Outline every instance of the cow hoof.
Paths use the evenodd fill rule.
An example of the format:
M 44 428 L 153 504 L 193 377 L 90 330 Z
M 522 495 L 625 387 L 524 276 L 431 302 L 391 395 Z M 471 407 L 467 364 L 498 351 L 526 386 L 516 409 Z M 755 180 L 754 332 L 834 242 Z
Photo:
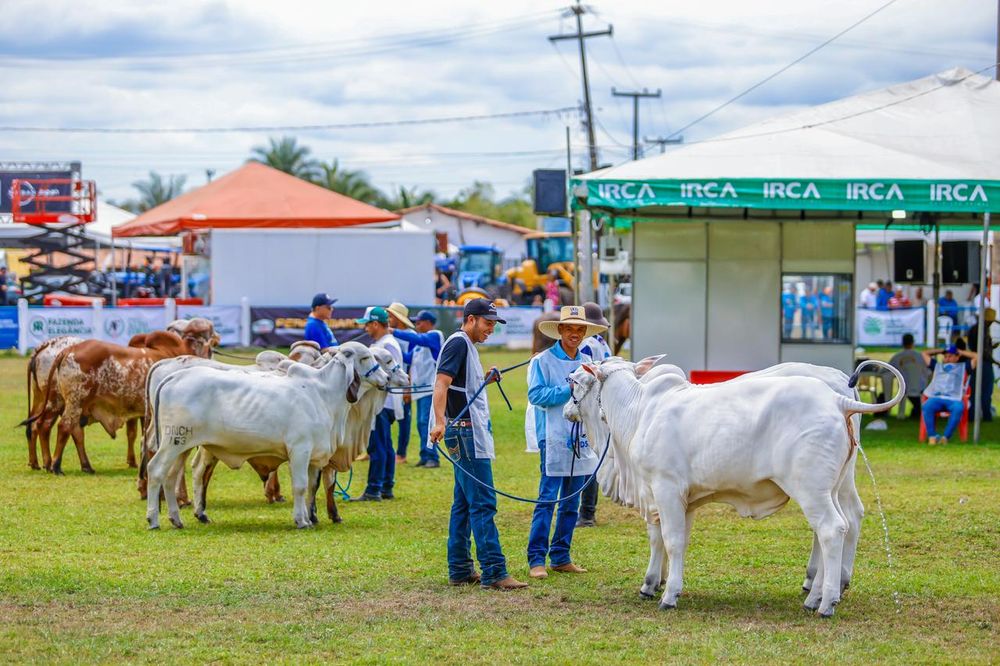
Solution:
M 208 524 L 212 522 L 207 515 L 203 513 L 200 514 L 196 513 L 195 516 L 199 522 L 204 524 Z
M 126 466 L 133 469 L 137 469 L 138 467 L 136 463 L 134 462 L 128 462 Z
M 65 476 L 65 473 L 60 469 L 62 468 L 53 468 L 52 473 L 53 474 L 57 476 Z
M 178 503 L 179 508 L 184 508 L 192 505 L 192 501 L 188 499 L 180 500 L 179 498 Z
M 827 611 L 821 611 L 818 613 L 819 617 L 826 619 L 832 618 L 834 614 L 834 610 L 832 607 Z
M 652 600 L 656 599 L 656 595 L 655 594 L 647 593 L 640 589 L 639 594 L 640 598 L 644 600 Z
M 81 468 L 82 472 L 93 475 L 96 474 L 95 470 L 91 467 L 85 467 Z
M 178 519 L 172 518 L 171 516 L 170 521 L 173 526 L 178 529 L 183 529 L 184 526 L 182 522 Z
M 33 470 L 37 470 L 41 469 L 39 465 L 36 463 L 32 464 L 29 464 L 29 468 Z
M 152 518 L 147 518 L 148 528 L 150 530 L 159 530 L 159 525 L 158 521 L 157 521 Z
M 343 519 L 339 516 L 337 516 L 330 519 L 334 523 L 343 523 Z
M 272 503 L 282 503 L 286 502 L 286 498 L 280 495 L 269 501 Z
M 808 612 L 810 613 L 814 613 L 818 609 L 818 605 L 811 605 L 808 603 L 804 603 L 803 605 L 803 609 Z
M 676 604 L 670 604 L 666 602 L 661 602 L 659 605 L 659 609 L 664 611 L 671 610 L 676 610 Z

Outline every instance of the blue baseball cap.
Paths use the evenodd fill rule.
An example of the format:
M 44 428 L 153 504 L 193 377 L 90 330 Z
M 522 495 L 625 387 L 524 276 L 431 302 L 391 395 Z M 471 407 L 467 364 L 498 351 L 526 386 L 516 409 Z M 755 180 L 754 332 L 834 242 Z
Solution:
M 318 293 L 313 297 L 311 305 L 313 309 L 320 306 L 331 306 L 339 299 L 331 298 L 327 293 Z
M 428 310 L 420 310 L 414 318 L 417 321 L 427 321 L 432 323 L 436 323 L 437 319 L 436 315 L 432 312 Z
M 959 353 L 959 351 L 956 345 L 952 344 L 945 348 L 944 352 L 945 354 L 954 355 Z

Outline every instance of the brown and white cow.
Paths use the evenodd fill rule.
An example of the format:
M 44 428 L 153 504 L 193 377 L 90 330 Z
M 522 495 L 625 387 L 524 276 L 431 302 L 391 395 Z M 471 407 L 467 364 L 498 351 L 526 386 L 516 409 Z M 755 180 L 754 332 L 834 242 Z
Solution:
M 165 358 L 193 353 L 196 345 L 168 330 L 146 334 L 145 347 L 125 347 L 96 340 L 86 340 L 63 350 L 56 359 L 48 376 L 45 402 L 28 421 L 40 420 L 46 414 L 58 413 L 62 404 L 52 471 L 61 475 L 61 458 L 68 438 L 72 436 L 81 460 L 81 468 L 88 473 L 93 473 L 84 445 L 82 425 L 89 420 L 98 421 L 112 438 L 128 420 L 141 418 L 145 412 L 145 375 L 153 364 Z M 134 462 L 134 452 L 130 449 L 131 458 Z
M 61 351 L 82 341 L 83 338 L 72 336 L 61 336 L 45 341 L 36 348 L 27 366 L 27 390 L 28 416 L 30 421 L 33 405 L 40 408 L 44 405 L 47 387 L 47 380 L 52 366 Z M 47 410 L 33 422 L 25 422 L 28 445 L 28 464 L 31 469 L 40 469 L 38 461 L 38 448 L 41 448 L 42 464 L 46 470 L 51 469 L 50 432 L 62 408 L 62 404 L 57 404 L 51 413 Z

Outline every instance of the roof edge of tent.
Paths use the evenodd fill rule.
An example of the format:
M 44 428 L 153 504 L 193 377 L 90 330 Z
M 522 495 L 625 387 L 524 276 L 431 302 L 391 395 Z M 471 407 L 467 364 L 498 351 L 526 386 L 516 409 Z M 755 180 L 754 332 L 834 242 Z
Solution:
M 573 179 L 574 208 L 599 208 L 609 210 L 634 211 L 652 207 L 682 206 L 691 207 L 874 211 L 906 210 L 928 212 L 966 212 L 973 213 L 1000 212 L 1000 180 L 918 180 L 914 179 L 730 178 L 721 177 L 712 179 Z
M 131 222 L 112 229 L 112 238 L 126 238 L 140 236 L 172 236 L 184 231 L 203 231 L 212 229 L 273 228 L 323 229 L 359 226 L 397 221 L 402 217 L 387 211 L 386 215 L 348 218 L 261 218 L 257 219 L 233 218 L 196 219 L 192 217 L 180 217 L 168 220 L 151 222 L 131 228 L 126 228 Z

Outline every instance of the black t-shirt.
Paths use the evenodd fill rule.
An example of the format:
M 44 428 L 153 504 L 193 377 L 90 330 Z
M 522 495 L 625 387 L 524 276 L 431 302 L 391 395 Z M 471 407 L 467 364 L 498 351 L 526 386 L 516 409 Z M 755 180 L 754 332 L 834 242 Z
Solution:
M 466 386 L 466 362 L 468 354 L 468 344 L 463 338 L 457 337 L 447 341 L 440 354 L 437 372 L 452 377 L 452 388 L 462 388 L 464 391 L 448 390 L 445 412 L 446 418 L 451 419 L 461 413 L 468 403 L 466 394 L 464 390 Z M 468 412 L 462 418 L 468 418 Z

